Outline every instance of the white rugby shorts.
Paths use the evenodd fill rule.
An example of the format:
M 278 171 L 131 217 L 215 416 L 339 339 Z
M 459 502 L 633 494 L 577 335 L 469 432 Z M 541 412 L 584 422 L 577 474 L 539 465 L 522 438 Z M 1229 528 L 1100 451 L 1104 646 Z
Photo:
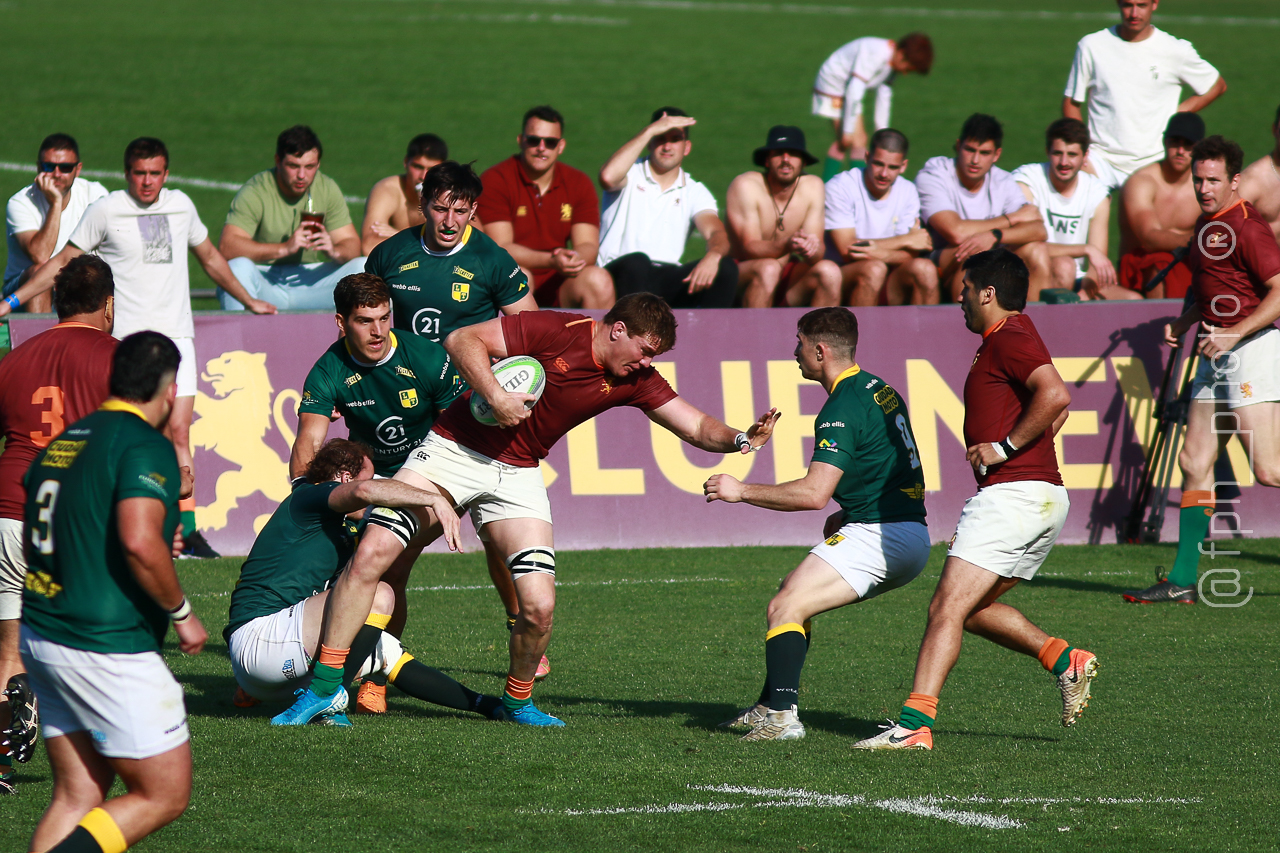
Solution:
M 259 617 L 239 627 L 230 637 L 228 646 L 233 674 L 239 686 L 248 694 L 262 700 L 288 699 L 294 690 L 310 684 L 312 658 L 308 655 L 303 639 L 303 628 L 306 600 L 275 613 Z
M 922 522 L 849 523 L 809 552 L 834 568 L 856 593 L 860 602 L 905 585 L 916 578 L 922 571 L 928 559 L 930 545 L 927 526 Z
M 811 114 L 837 120 L 842 118 L 844 100 L 843 96 L 833 96 L 814 90 L 812 98 Z
M 1258 403 L 1280 401 L 1280 329 L 1269 327 L 1238 341 L 1231 350 L 1212 359 L 1201 358 L 1192 386 L 1193 399 L 1225 402 L 1230 410 Z
M 1032 579 L 1057 539 L 1070 509 L 1068 495 L 1065 487 L 1042 481 L 1020 481 L 995 484 L 981 489 L 965 503 L 948 554 L 1006 578 Z
M 177 397 L 195 396 L 197 392 L 197 377 L 198 371 L 193 337 L 177 337 L 172 339 L 178 348 L 181 358 L 176 378 L 177 390 Z
M 1131 174 L 1124 171 L 1111 163 L 1103 152 L 1095 147 L 1088 152 L 1086 163 L 1092 165 L 1095 174 L 1107 187 L 1109 191 L 1120 190 Z
M 42 734 L 46 740 L 81 731 L 88 732 L 98 753 L 109 758 L 142 759 L 161 755 L 190 740 L 182 688 L 157 652 L 126 654 L 100 653 L 75 649 L 44 639 L 24 625 L 21 630 L 21 655 L 38 702 Z
M 27 568 L 23 544 L 23 523 L 17 519 L 0 518 L 0 621 L 19 619 L 21 615 L 23 590 Z
M 487 539 L 482 529 L 488 522 L 513 518 L 536 518 L 552 524 L 550 505 L 542 472 L 539 467 L 525 468 L 501 463 L 432 432 L 410 454 L 402 468 L 425 478 L 449 492 L 456 506 L 469 509 L 474 526 L 482 539 Z

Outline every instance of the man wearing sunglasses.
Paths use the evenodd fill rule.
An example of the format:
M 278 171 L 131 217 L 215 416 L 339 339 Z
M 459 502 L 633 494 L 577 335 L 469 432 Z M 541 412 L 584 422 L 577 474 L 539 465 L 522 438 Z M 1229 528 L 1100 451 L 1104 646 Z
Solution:
M 557 162 L 565 147 L 563 116 L 550 106 L 538 106 L 526 112 L 518 140 L 520 153 L 485 171 L 482 176 L 484 190 L 477 210 L 484 232 L 515 259 L 533 283 L 536 301 L 544 307 L 609 309 L 616 300 L 610 276 L 596 264 L 599 241 L 599 205 L 592 182 L 584 172 Z
M 66 134 L 54 133 L 43 140 L 38 151 L 36 180 L 9 199 L 6 210 L 7 263 L 3 279 L 3 297 L 8 297 L 46 262 L 64 247 L 84 212 L 93 202 L 108 195 L 106 188 L 99 183 L 79 178 L 81 166 L 76 139 Z M 51 293 L 45 292 L 32 299 L 27 308 L 33 312 L 48 312 L 52 310 Z

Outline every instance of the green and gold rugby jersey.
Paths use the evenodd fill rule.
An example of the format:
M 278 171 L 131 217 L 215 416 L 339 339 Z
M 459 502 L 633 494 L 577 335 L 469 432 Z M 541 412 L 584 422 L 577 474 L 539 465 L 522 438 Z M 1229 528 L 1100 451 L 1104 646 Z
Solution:
M 172 444 L 146 421 L 138 408 L 112 399 L 96 412 L 74 423 L 35 458 L 24 479 L 27 496 L 25 507 L 26 551 L 29 565 L 23 599 L 23 623 L 41 637 L 64 646 L 99 653 L 139 653 L 159 650 L 169 625 L 168 613 L 143 590 L 132 574 L 120 542 L 116 506 L 128 498 L 151 498 L 163 502 L 165 515 L 161 536 L 170 543 L 178 523 L 179 471 Z
M 423 239 L 428 223 L 403 230 L 377 246 L 366 261 L 366 271 L 384 278 L 391 290 L 395 327 L 441 343 L 455 329 L 485 321 L 497 316 L 501 307 L 514 303 L 530 292 L 528 280 L 512 257 L 481 231 L 468 224 L 457 248 L 444 255 L 429 252 Z
M 355 543 L 346 531 L 345 516 L 329 507 L 329 496 L 341 483 L 331 481 L 319 484 L 304 484 L 295 489 L 278 507 L 260 533 L 243 565 L 231 598 L 229 620 L 223 635 L 228 641 L 235 630 L 254 619 L 279 612 L 322 591 L 351 555 Z
M 844 511 L 843 523 L 882 523 L 906 521 L 925 522 L 924 483 L 920 458 L 905 405 L 894 389 L 879 378 L 854 365 L 838 377 L 830 395 L 815 421 L 815 442 L 813 460 L 837 466 L 843 471 L 833 497 Z
M 377 364 L 362 363 L 353 356 L 343 338 L 335 342 L 315 364 L 306 378 L 299 413 L 321 414 L 327 418 L 336 409 L 343 417 L 352 438 L 372 448 L 376 474 L 390 477 L 401 465 L 412 448 L 425 438 L 440 413 L 467 387 L 452 363 L 448 354 L 440 344 L 410 334 L 396 335 L 393 331 L 389 336 L 391 351 Z

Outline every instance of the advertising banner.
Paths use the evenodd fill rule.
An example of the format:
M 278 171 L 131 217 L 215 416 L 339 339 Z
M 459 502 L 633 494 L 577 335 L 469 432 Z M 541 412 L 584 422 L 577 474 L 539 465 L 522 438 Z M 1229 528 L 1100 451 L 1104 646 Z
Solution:
M 556 547 L 563 549 L 738 545 L 807 545 L 817 542 L 829 511 L 785 513 L 703 500 L 702 484 L 711 473 L 726 472 L 748 481 L 778 483 L 804 476 L 812 452 L 814 419 L 826 397 L 820 385 L 803 380 L 793 357 L 798 309 L 677 311 L 678 341 L 655 365 L 687 401 L 742 430 L 771 406 L 782 411 L 772 442 L 758 454 L 721 456 L 691 448 L 632 408 L 616 409 L 578 427 L 556 446 L 542 467 L 553 507 Z M 269 515 L 289 491 L 288 462 L 305 375 L 337 334 L 332 314 L 254 315 L 209 313 L 195 318 L 200 380 L 191 435 L 196 469 L 197 525 L 214 548 L 225 554 L 246 554 Z M 1161 345 L 1163 327 L 1179 310 L 1174 301 L 1031 306 L 1027 307 L 1073 397 L 1068 421 L 1054 443 L 1072 506 L 1060 542 L 1115 542 L 1141 477 L 1143 450 L 1154 424 L 1150 413 L 1169 350 Z M 958 305 L 923 307 L 882 307 L 860 310 L 859 365 L 893 385 L 907 402 L 922 464 L 931 538 L 936 542 L 950 539 L 964 502 L 977 488 L 962 444 L 963 384 L 981 339 L 966 329 Z M 1280 492 L 1254 486 L 1244 450 L 1234 438 L 1218 475 L 1239 483 L 1232 524 L 1250 536 L 1280 536 Z M 15 317 L 11 326 L 15 346 L 50 325 L 49 320 Z M 1175 474 L 1163 538 L 1175 540 L 1180 478 Z M 330 436 L 346 436 L 340 420 L 330 428 Z

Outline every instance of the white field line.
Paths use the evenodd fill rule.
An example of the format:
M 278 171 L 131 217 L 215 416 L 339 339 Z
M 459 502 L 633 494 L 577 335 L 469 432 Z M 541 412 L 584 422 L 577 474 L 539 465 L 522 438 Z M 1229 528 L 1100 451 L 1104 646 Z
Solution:
M 660 584 L 667 585 L 691 583 L 725 583 L 733 581 L 727 578 L 704 578 L 654 579 L 615 579 L 600 581 L 556 581 L 556 587 L 593 586 L 615 586 Z M 407 587 L 405 591 L 412 592 L 492 590 L 492 584 L 463 585 L 458 584 Z M 188 593 L 188 597 L 203 598 L 219 598 L 231 596 L 230 590 L 210 593 Z
M 170 175 L 165 183 L 181 186 L 237 192 L 244 184 L 193 177 Z M 124 177 L 122 171 L 116 171 L 89 169 L 82 169 L 81 176 L 88 178 L 123 181 Z M 21 163 L 0 161 L 0 171 L 35 173 L 34 163 Z M 366 200 L 362 197 L 348 195 L 343 198 L 349 203 L 362 203 Z
M 577 5 L 613 9 L 641 9 L 688 12 L 830 15 L 835 16 L 871 16 L 1035 21 L 1091 21 L 1115 23 L 1118 17 L 1116 12 L 1079 12 L 1051 10 L 939 9 L 932 8 L 885 6 L 877 7 L 755 2 L 735 2 L 724 0 L 470 0 L 507 5 L 523 5 L 527 4 L 562 6 Z M 1209 16 L 1205 15 L 1160 15 L 1156 19 L 1157 24 L 1215 25 L 1252 27 L 1257 26 L 1280 27 L 1280 17 Z M 366 0 L 366 2 L 419 2 L 419 0 Z
M 608 816 L 624 814 L 678 814 L 700 812 L 717 812 L 748 808 L 835 808 L 866 807 L 985 829 L 1007 829 L 1024 828 L 1026 824 L 1009 816 L 962 810 L 948 806 L 983 804 L 1048 806 L 1058 804 L 1140 805 L 1153 804 L 1183 805 L 1202 802 L 1200 798 L 1028 797 L 995 798 L 978 795 L 964 797 L 931 795 L 900 798 L 872 799 L 862 795 L 824 794 L 802 789 L 775 789 L 726 785 L 688 785 L 689 790 L 754 797 L 757 802 L 703 802 L 590 809 L 539 810 L 535 813 L 571 816 Z
M 625 18 L 533 13 L 480 14 L 468 13 L 436 13 L 395 17 L 396 22 L 428 22 L 451 21 L 477 23 L 579 25 L 614 27 L 630 26 L 631 21 Z M 368 18 L 354 18 L 351 20 L 371 20 Z

